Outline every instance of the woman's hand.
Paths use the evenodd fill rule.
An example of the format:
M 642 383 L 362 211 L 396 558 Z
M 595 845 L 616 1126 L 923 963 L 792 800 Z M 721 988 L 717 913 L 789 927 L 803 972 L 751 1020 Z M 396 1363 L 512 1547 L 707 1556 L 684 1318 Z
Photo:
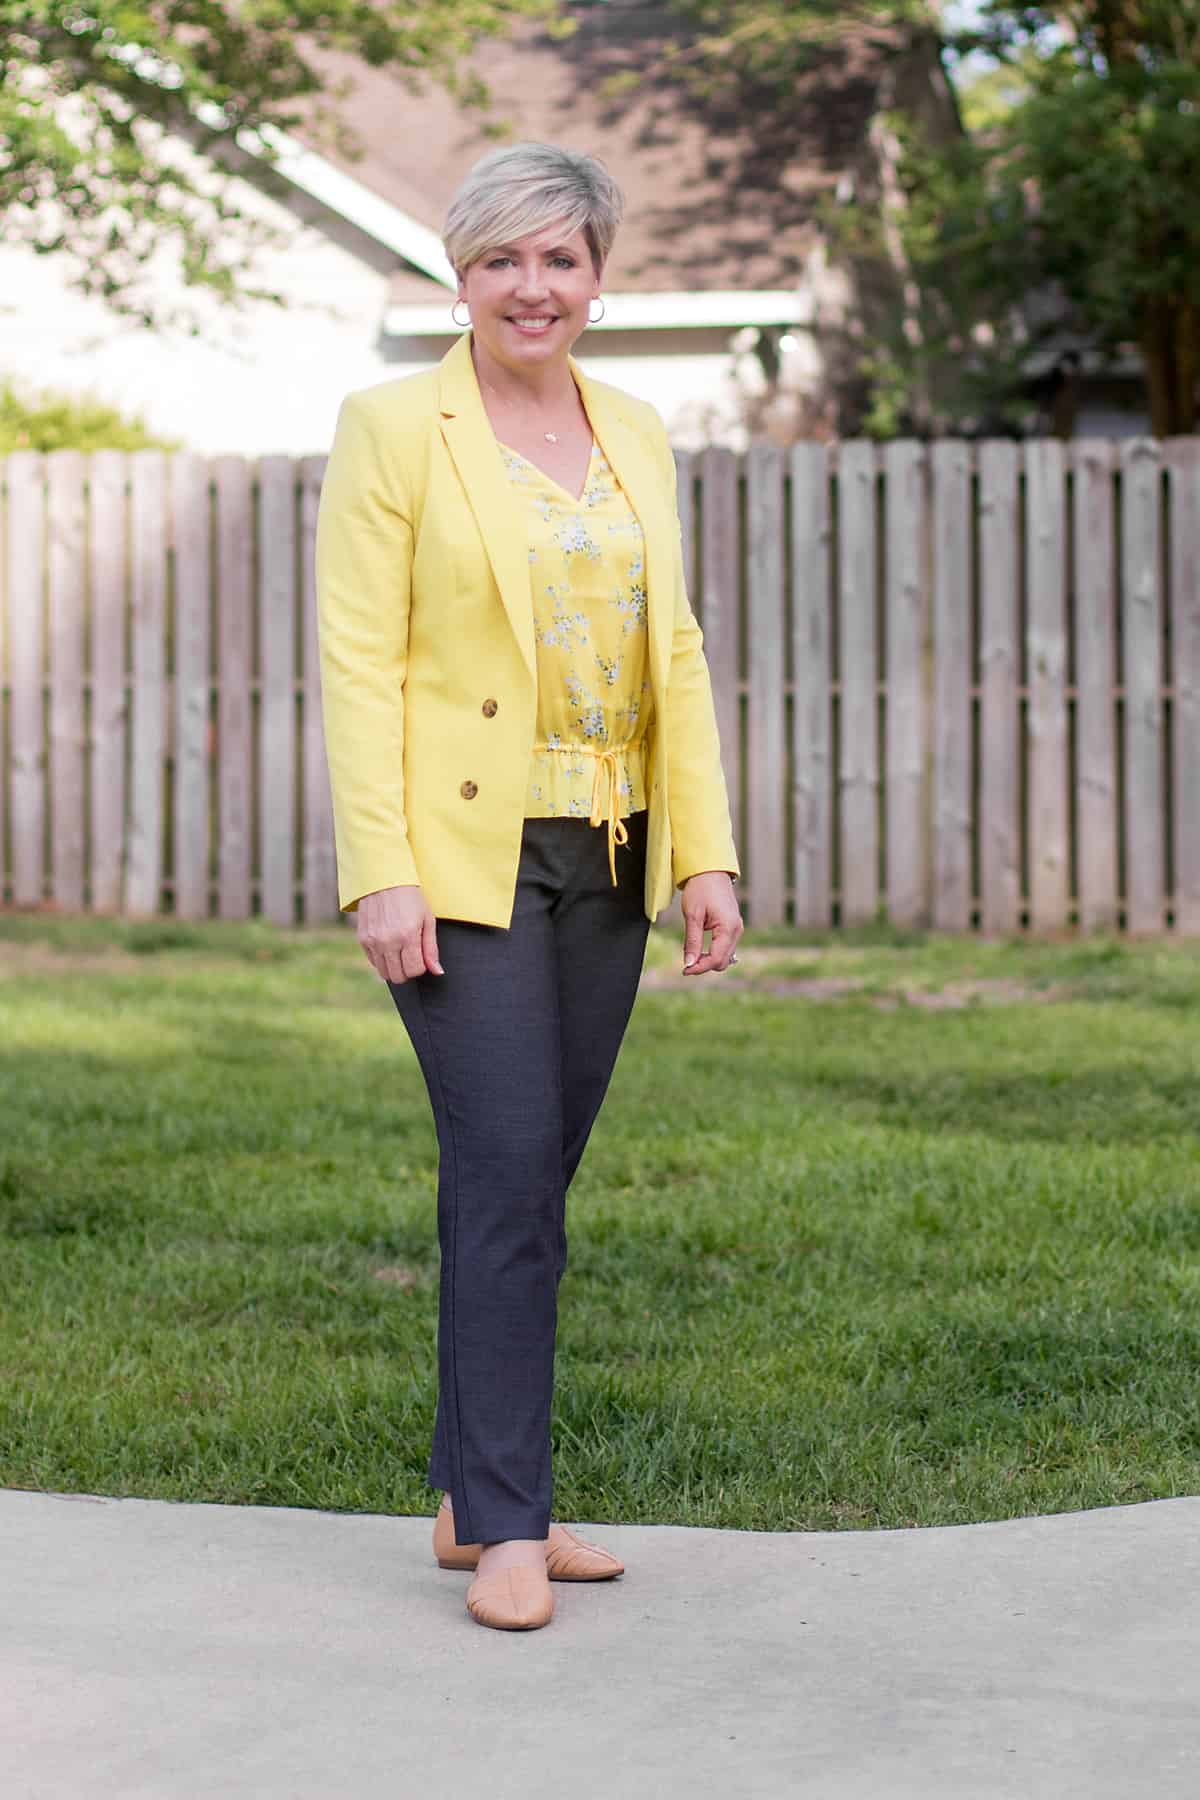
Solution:
M 417 885 L 400 885 L 373 892 L 360 898 L 356 915 L 358 940 L 373 968 L 386 981 L 399 984 L 428 972 L 444 974 L 438 955 L 435 917 L 427 906 L 421 887 Z
M 708 871 L 691 876 L 684 884 L 682 892 L 682 908 L 685 920 L 684 973 L 693 975 L 727 969 L 744 927 L 729 873 L 725 871 Z M 703 935 L 706 930 L 712 931 L 710 950 L 702 954 Z

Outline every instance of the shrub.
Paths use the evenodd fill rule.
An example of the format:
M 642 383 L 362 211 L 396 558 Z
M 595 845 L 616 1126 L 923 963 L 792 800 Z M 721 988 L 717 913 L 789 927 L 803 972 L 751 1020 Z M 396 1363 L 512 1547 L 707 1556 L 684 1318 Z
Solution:
M 100 449 L 180 448 L 178 442 L 154 434 L 139 416 L 127 416 L 94 396 L 25 391 L 8 378 L 0 382 L 0 456 L 22 448 L 45 452 L 62 449 L 89 451 Z

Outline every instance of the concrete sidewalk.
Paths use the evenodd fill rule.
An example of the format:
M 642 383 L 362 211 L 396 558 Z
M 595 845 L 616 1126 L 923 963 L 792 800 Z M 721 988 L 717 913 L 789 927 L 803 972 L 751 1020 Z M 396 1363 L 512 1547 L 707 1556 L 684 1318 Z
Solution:
M 907 1531 L 772 1534 L 583 1524 L 625 1559 L 628 1573 L 614 1584 L 555 1585 L 557 1616 L 544 1631 L 508 1634 L 478 1628 L 463 1607 L 468 1576 L 439 1571 L 430 1556 L 430 1519 L 0 1492 L 0 1696 L 4 1800 L 424 1800 L 988 1800 L 1196 1800 L 1200 1780 L 1200 1498 L 970 1526 Z

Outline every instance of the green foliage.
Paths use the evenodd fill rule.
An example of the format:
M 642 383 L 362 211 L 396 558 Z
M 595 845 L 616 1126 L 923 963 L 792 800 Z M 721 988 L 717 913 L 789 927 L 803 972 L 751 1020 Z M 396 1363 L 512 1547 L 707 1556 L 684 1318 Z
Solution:
M 760 85 L 770 88 L 785 87 L 808 67 L 813 58 L 854 38 L 869 42 L 873 31 L 880 34 L 881 43 L 894 43 L 906 28 L 930 29 L 935 14 L 930 0 L 768 0 L 672 0 L 668 9 L 686 28 L 670 61 L 672 72 L 681 76 L 695 89 L 712 95 L 733 88 Z
M 1162 435 L 1196 429 L 1200 344 L 1200 219 L 1194 205 L 1195 170 L 1200 166 L 1200 0 L 1131 0 L 1119 9 L 1091 0 L 1078 4 L 1013 8 L 992 0 L 974 29 L 946 40 L 957 51 L 985 49 L 998 63 L 967 91 L 962 113 L 973 134 L 961 143 L 932 144 L 908 117 L 891 120 L 903 149 L 897 173 L 901 197 L 888 216 L 895 243 L 886 245 L 878 201 L 826 215 L 841 253 L 900 261 L 908 305 L 879 317 L 872 359 L 872 425 L 884 435 L 896 426 L 928 432 L 1018 428 L 1029 412 L 1026 369 L 1030 352 L 1067 327 L 1103 354 L 1133 344 L 1143 352 L 1153 430 Z
M 1025 46 L 1013 59 L 995 64 L 970 78 L 957 78 L 955 84 L 961 118 L 968 133 L 974 137 L 980 137 L 1008 123 L 1014 110 L 1028 95 L 1041 66 L 1041 58 L 1032 46 Z
M 906 281 L 904 308 L 884 303 L 873 310 L 869 348 L 859 364 L 870 389 L 862 430 L 874 436 L 1021 431 L 1032 411 L 1022 364 L 1036 336 L 1026 319 L 1025 300 L 1042 280 L 1024 194 L 998 178 L 993 146 L 966 138 L 931 148 L 912 119 L 893 114 L 886 121 L 900 150 L 896 175 L 900 194 L 889 215 Z M 874 199 L 843 209 L 827 204 L 822 216 L 837 251 L 863 270 L 896 262 L 895 242 L 885 240 L 883 208 Z
M 1076 303 L 1102 341 L 1141 336 L 1146 304 L 1160 298 L 1200 306 L 1200 216 L 1194 200 L 1200 163 L 1200 66 L 1178 62 L 1132 63 L 1101 72 L 1079 68 L 1061 54 L 1050 60 L 1034 91 L 1017 116 L 1008 186 L 1011 193 L 1021 181 L 1037 184 L 1036 234 L 1039 263 Z
M 865 409 L 852 425 L 878 435 L 1021 429 L 1032 410 L 1026 365 L 1032 349 L 1066 325 L 1101 351 L 1133 343 L 1143 350 L 1154 429 L 1160 432 L 1195 430 L 1200 353 L 1200 223 L 1192 193 L 1200 160 L 1200 0 L 1059 0 L 1026 6 L 983 0 L 969 29 L 947 29 L 940 9 L 917 0 L 673 0 L 672 10 L 687 27 L 668 70 L 701 91 L 745 98 L 754 85 L 781 98 L 817 53 L 852 42 L 899 55 L 936 31 L 951 75 L 955 59 L 981 50 L 993 61 L 959 96 L 966 137 L 947 142 L 944 119 L 925 124 L 916 108 L 880 119 L 900 146 L 900 162 L 878 188 L 859 167 L 859 197 L 852 204 L 831 200 L 819 210 L 836 255 L 856 272 L 864 334 L 843 346 Z
M 105 448 L 131 450 L 151 447 L 175 449 L 180 447 L 177 441 L 154 435 L 139 417 L 128 417 L 100 400 L 87 396 L 76 397 L 44 392 L 33 394 L 23 392 L 11 380 L 0 381 L 0 456 L 22 448 L 45 452 L 66 449 L 89 451 Z
M 1047 0 L 1013 5 L 1010 0 L 980 0 L 972 27 L 946 34 L 947 41 L 958 52 L 982 49 L 1003 62 L 1018 62 L 1031 46 L 1041 52 L 1061 45 L 1072 49 L 1081 66 L 1110 70 L 1122 63 L 1138 63 L 1149 69 L 1173 62 L 1195 61 L 1200 50 L 1200 7 L 1195 0 Z
M 0 0 L 0 214 L 7 238 L 68 259 L 75 285 L 145 323 L 163 322 L 160 281 L 150 280 L 150 259 L 170 256 L 186 284 L 232 304 L 253 296 L 282 299 L 253 280 L 253 254 L 276 234 L 238 206 L 230 181 L 187 164 L 169 134 L 184 132 L 197 147 L 219 158 L 233 148 L 239 134 L 293 128 L 303 120 L 349 154 L 354 140 L 333 106 L 344 94 L 321 53 L 344 52 L 415 82 L 426 77 L 456 89 L 468 103 L 484 97 L 478 81 L 459 81 L 458 66 L 479 37 L 504 30 L 519 15 L 546 12 L 554 0 L 289 0 L 242 0 L 236 8 L 209 0 L 90 0 L 86 7 L 46 0 Z M 260 153 L 271 157 L 270 137 L 253 139 Z M 171 321 L 197 325 L 183 314 Z

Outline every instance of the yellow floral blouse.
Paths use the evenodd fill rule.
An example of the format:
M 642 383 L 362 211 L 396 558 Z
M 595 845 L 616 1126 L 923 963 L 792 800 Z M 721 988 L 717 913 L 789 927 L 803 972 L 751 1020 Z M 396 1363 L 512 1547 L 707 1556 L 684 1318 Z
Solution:
M 622 818 L 646 808 L 645 732 L 651 704 L 647 665 L 647 609 L 642 528 L 599 445 L 594 441 L 583 493 L 576 499 L 538 467 L 507 446 L 499 446 L 510 480 L 526 501 L 538 679 L 536 734 L 525 807 L 526 817 L 578 816 L 608 827 L 609 870 L 616 883 L 614 846 L 628 841 Z

